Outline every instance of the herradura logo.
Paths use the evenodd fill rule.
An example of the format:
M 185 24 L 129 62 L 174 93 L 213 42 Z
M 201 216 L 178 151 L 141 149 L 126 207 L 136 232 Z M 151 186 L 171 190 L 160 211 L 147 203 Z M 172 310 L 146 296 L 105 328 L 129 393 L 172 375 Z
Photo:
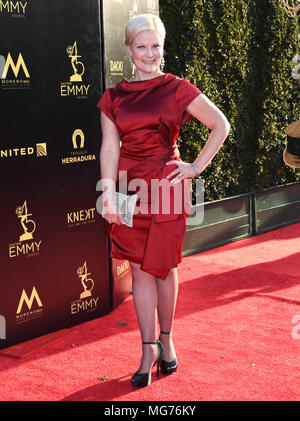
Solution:
M 73 131 L 72 140 L 72 149 L 69 156 L 62 157 L 61 162 L 63 164 L 72 164 L 85 162 L 90 161 L 96 161 L 96 155 L 88 152 L 88 151 L 85 146 L 86 142 L 85 136 L 83 131 L 81 129 L 77 129 Z
M 0 56 L 0 68 L 1 86 L 3 90 L 13 90 L 22 89 L 22 90 L 30 88 L 30 74 L 27 66 L 23 57 L 22 53 L 13 54 L 9 52 L 6 58 L 4 56 Z

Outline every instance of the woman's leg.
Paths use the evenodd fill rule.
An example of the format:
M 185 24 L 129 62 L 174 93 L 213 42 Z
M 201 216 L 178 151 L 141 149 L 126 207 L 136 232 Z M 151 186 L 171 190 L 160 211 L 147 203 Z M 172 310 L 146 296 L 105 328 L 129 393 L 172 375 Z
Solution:
M 140 269 L 140 264 L 130 262 L 132 275 L 133 299 L 140 330 L 142 342 L 153 342 L 157 340 L 157 311 L 158 299 L 156 277 Z M 142 349 L 143 353 L 141 363 L 138 372 L 143 373 L 149 372 L 153 364 L 157 359 L 159 355 L 159 350 L 157 345 L 142 345 Z
M 156 277 L 157 284 L 158 296 L 158 315 L 160 326 L 161 331 L 167 332 L 171 332 L 175 311 L 178 293 L 178 275 L 177 268 L 172 268 L 168 276 L 165 280 Z M 169 335 L 161 334 L 159 338 L 165 347 L 165 351 L 164 360 L 171 361 L 175 359 L 176 355 L 171 334 Z

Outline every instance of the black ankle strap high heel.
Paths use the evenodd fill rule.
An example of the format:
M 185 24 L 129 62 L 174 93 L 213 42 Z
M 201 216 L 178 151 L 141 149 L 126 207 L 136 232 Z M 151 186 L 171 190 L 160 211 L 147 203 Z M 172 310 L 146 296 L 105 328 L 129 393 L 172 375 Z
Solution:
M 177 359 L 175 359 L 171 361 L 162 360 L 161 363 L 161 369 L 162 373 L 168 375 L 173 373 L 176 372 L 178 366 L 178 362 Z M 171 333 L 172 332 L 168 332 L 160 331 L 161 335 L 162 334 L 170 335 Z
M 164 351 L 164 348 L 162 343 L 158 340 L 154 342 L 142 342 L 142 344 L 157 344 L 159 348 L 159 356 L 152 366 L 149 373 L 140 373 L 136 372 L 131 379 L 132 385 L 135 387 L 144 387 L 150 385 L 152 380 L 151 375 L 151 370 L 157 363 L 157 377 L 159 377 L 159 368 L 161 364 Z

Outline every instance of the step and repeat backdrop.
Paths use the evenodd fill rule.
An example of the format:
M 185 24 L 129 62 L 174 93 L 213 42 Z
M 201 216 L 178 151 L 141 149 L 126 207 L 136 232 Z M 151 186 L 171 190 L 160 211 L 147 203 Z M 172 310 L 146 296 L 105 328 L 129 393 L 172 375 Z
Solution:
M 101 143 L 100 116 L 96 106 L 105 88 L 132 74 L 124 44 L 124 30 L 129 19 L 137 14 L 149 12 L 158 14 L 158 1 L 114 0 L 22 0 L 0 0 L 0 104 L 1 108 L 0 143 L 0 184 L 1 190 L 0 223 L 0 249 L 1 261 L 0 284 L 0 349 L 43 334 L 80 323 L 107 314 L 131 292 L 131 279 L 129 262 L 109 258 L 110 245 L 104 230 L 104 221 L 96 210 L 96 202 L 101 192 L 96 192 L 96 184 L 100 177 L 99 154 Z

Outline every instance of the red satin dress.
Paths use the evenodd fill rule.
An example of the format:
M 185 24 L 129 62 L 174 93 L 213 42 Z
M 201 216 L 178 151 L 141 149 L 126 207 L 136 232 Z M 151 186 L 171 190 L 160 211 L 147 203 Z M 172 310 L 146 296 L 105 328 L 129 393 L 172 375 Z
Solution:
M 176 165 L 166 165 L 166 161 L 175 160 L 180 161 L 180 153 L 176 143 L 181 126 L 193 118 L 186 110 L 189 104 L 202 92 L 188 80 L 169 73 L 166 73 L 150 80 L 130 82 L 125 78 L 117 84 L 106 89 L 97 106 L 104 114 L 114 122 L 119 132 L 122 143 L 120 151 L 118 174 L 116 182 L 117 190 L 130 194 L 135 193 L 139 195 L 133 220 L 133 227 L 106 223 L 106 232 L 111 238 L 111 249 L 110 256 L 119 259 L 124 259 L 141 264 L 141 269 L 161 279 L 166 279 L 171 268 L 177 267 L 182 259 L 182 245 L 186 229 L 186 219 L 189 215 L 191 210 L 188 189 L 188 178 L 170 186 L 169 192 L 158 187 L 160 182 L 169 183 L 166 176 L 175 169 Z M 169 193 L 171 205 L 167 209 L 162 206 L 163 196 Z M 136 179 L 143 180 L 142 186 L 134 188 Z M 182 211 L 175 206 L 180 202 Z

